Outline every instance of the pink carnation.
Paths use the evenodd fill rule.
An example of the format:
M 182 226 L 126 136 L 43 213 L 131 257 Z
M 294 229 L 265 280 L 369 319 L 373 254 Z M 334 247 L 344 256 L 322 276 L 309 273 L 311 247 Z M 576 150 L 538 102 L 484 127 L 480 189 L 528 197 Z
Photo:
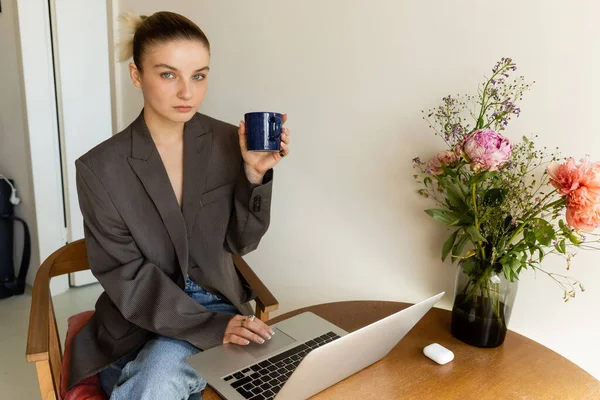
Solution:
M 566 162 L 561 164 L 555 161 L 550 163 L 547 168 L 547 172 L 550 178 L 549 181 L 557 190 L 561 194 L 568 195 L 573 191 L 578 189 L 584 175 L 585 169 L 582 165 L 577 165 L 573 158 L 569 158 Z
M 508 139 L 491 129 L 484 129 L 475 131 L 466 137 L 459 146 L 459 148 L 471 164 L 471 168 L 475 171 L 483 170 L 490 171 L 496 171 L 510 159 L 512 152 L 512 145 Z
M 552 162 L 546 169 L 550 177 L 550 182 L 557 190 L 560 193 L 567 196 L 567 208 L 566 217 L 567 223 L 575 229 L 590 232 L 600 226 L 600 163 L 593 163 L 588 161 L 587 155 L 578 165 L 573 158 L 569 158 L 565 163 Z
M 583 191 L 587 191 L 585 187 L 583 187 L 574 192 L 567 203 L 566 220 L 569 225 L 575 229 L 587 232 L 591 232 L 600 226 L 600 203 L 589 203 L 586 201 L 587 206 L 580 206 L 578 203 L 579 199 L 574 199 L 571 197 L 578 197 L 578 192 Z M 587 197 L 586 193 L 582 193 L 580 197 Z
M 458 158 L 455 152 L 450 150 L 446 150 L 438 153 L 429 161 L 428 166 L 432 174 L 439 175 L 443 172 L 442 169 L 443 166 L 451 166 L 456 162 Z

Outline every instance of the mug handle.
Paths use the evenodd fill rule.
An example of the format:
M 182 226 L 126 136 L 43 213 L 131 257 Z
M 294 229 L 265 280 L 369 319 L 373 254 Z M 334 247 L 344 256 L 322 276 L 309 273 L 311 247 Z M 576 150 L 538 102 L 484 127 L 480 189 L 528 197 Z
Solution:
M 274 116 L 272 116 L 269 120 L 269 141 L 276 141 L 280 140 L 280 133 L 282 128 L 282 124 L 280 119 Z

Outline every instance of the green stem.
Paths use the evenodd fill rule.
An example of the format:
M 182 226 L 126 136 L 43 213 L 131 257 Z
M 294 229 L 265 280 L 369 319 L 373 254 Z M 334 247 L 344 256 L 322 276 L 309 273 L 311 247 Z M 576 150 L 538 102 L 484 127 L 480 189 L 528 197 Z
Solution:
M 479 116 L 477 120 L 476 127 L 475 129 L 481 129 L 483 126 L 483 119 L 484 113 L 487 108 L 485 103 L 486 97 L 487 89 L 490 83 L 495 77 L 497 75 L 503 71 L 507 68 L 507 66 L 503 66 L 505 67 L 499 69 L 496 73 L 493 74 L 491 78 L 487 81 L 482 94 L 482 105 L 481 110 Z
M 475 226 L 479 232 L 480 225 L 479 227 L 478 213 L 476 197 L 476 184 L 472 184 L 471 187 L 473 206 L 474 210 L 475 222 Z M 485 250 L 483 245 L 482 247 L 482 242 L 478 240 L 477 245 L 479 248 L 481 255 L 482 260 L 485 260 Z
M 539 203 L 530 213 L 523 216 L 523 219 L 529 219 L 531 215 L 535 215 L 544 209 L 545 206 L 543 206 L 544 202 L 550 197 L 554 195 L 558 191 L 554 190 L 553 191 L 549 193 L 542 198 Z M 538 211 L 536 211 L 538 207 L 542 207 L 542 209 Z M 531 214 L 534 213 L 536 214 Z
M 485 281 L 486 278 L 488 273 L 487 271 L 483 271 L 480 277 L 475 281 L 473 283 L 472 279 L 467 285 L 464 291 L 466 295 L 465 298 L 465 302 L 469 301 L 473 296 L 477 294 L 477 292 Z M 473 285 L 472 289 L 468 291 L 468 289 L 470 285 L 472 281 Z
M 532 215 L 527 217 L 527 219 L 523 221 L 514 233 L 510 238 L 506 244 L 507 245 L 511 244 L 517 235 L 521 233 L 525 226 L 536 216 L 543 211 L 547 209 L 555 206 L 565 202 L 565 201 L 564 197 L 560 199 L 546 205 Z
M 493 286 L 490 282 L 492 270 L 488 269 L 481 273 L 481 276 L 475 280 L 470 279 L 462 292 L 465 296 L 465 303 L 474 298 L 474 302 L 477 302 L 477 294 L 480 293 L 482 300 L 487 296 L 496 318 L 500 326 L 503 326 L 505 322 L 501 319 L 501 297 L 500 290 L 493 290 Z M 482 306 L 486 303 L 482 302 Z
M 463 173 L 463 169 L 462 167 L 467 163 L 462 161 L 457 165 L 457 172 L 459 176 L 463 176 L 465 181 L 469 182 L 469 178 Z M 467 194 L 464 189 L 460 179 L 456 178 L 451 179 L 453 180 L 453 181 L 457 186 L 461 192 L 462 196 L 466 198 Z

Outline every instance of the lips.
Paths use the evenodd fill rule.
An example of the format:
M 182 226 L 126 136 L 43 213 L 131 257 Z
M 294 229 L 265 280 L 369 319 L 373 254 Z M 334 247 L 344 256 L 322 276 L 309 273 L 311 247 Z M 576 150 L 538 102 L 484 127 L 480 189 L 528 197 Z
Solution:
M 183 112 L 187 112 L 191 110 L 193 108 L 190 106 L 175 106 L 174 108 L 178 111 Z

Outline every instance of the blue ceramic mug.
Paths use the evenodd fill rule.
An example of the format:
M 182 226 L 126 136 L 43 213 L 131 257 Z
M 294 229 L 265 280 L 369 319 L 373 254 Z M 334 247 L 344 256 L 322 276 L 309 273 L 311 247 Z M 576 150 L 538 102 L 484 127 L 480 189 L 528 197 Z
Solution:
M 247 142 L 247 148 L 251 151 L 266 151 L 279 152 L 283 122 L 283 116 L 281 113 L 269 112 L 252 112 L 245 114 L 245 119 Z

